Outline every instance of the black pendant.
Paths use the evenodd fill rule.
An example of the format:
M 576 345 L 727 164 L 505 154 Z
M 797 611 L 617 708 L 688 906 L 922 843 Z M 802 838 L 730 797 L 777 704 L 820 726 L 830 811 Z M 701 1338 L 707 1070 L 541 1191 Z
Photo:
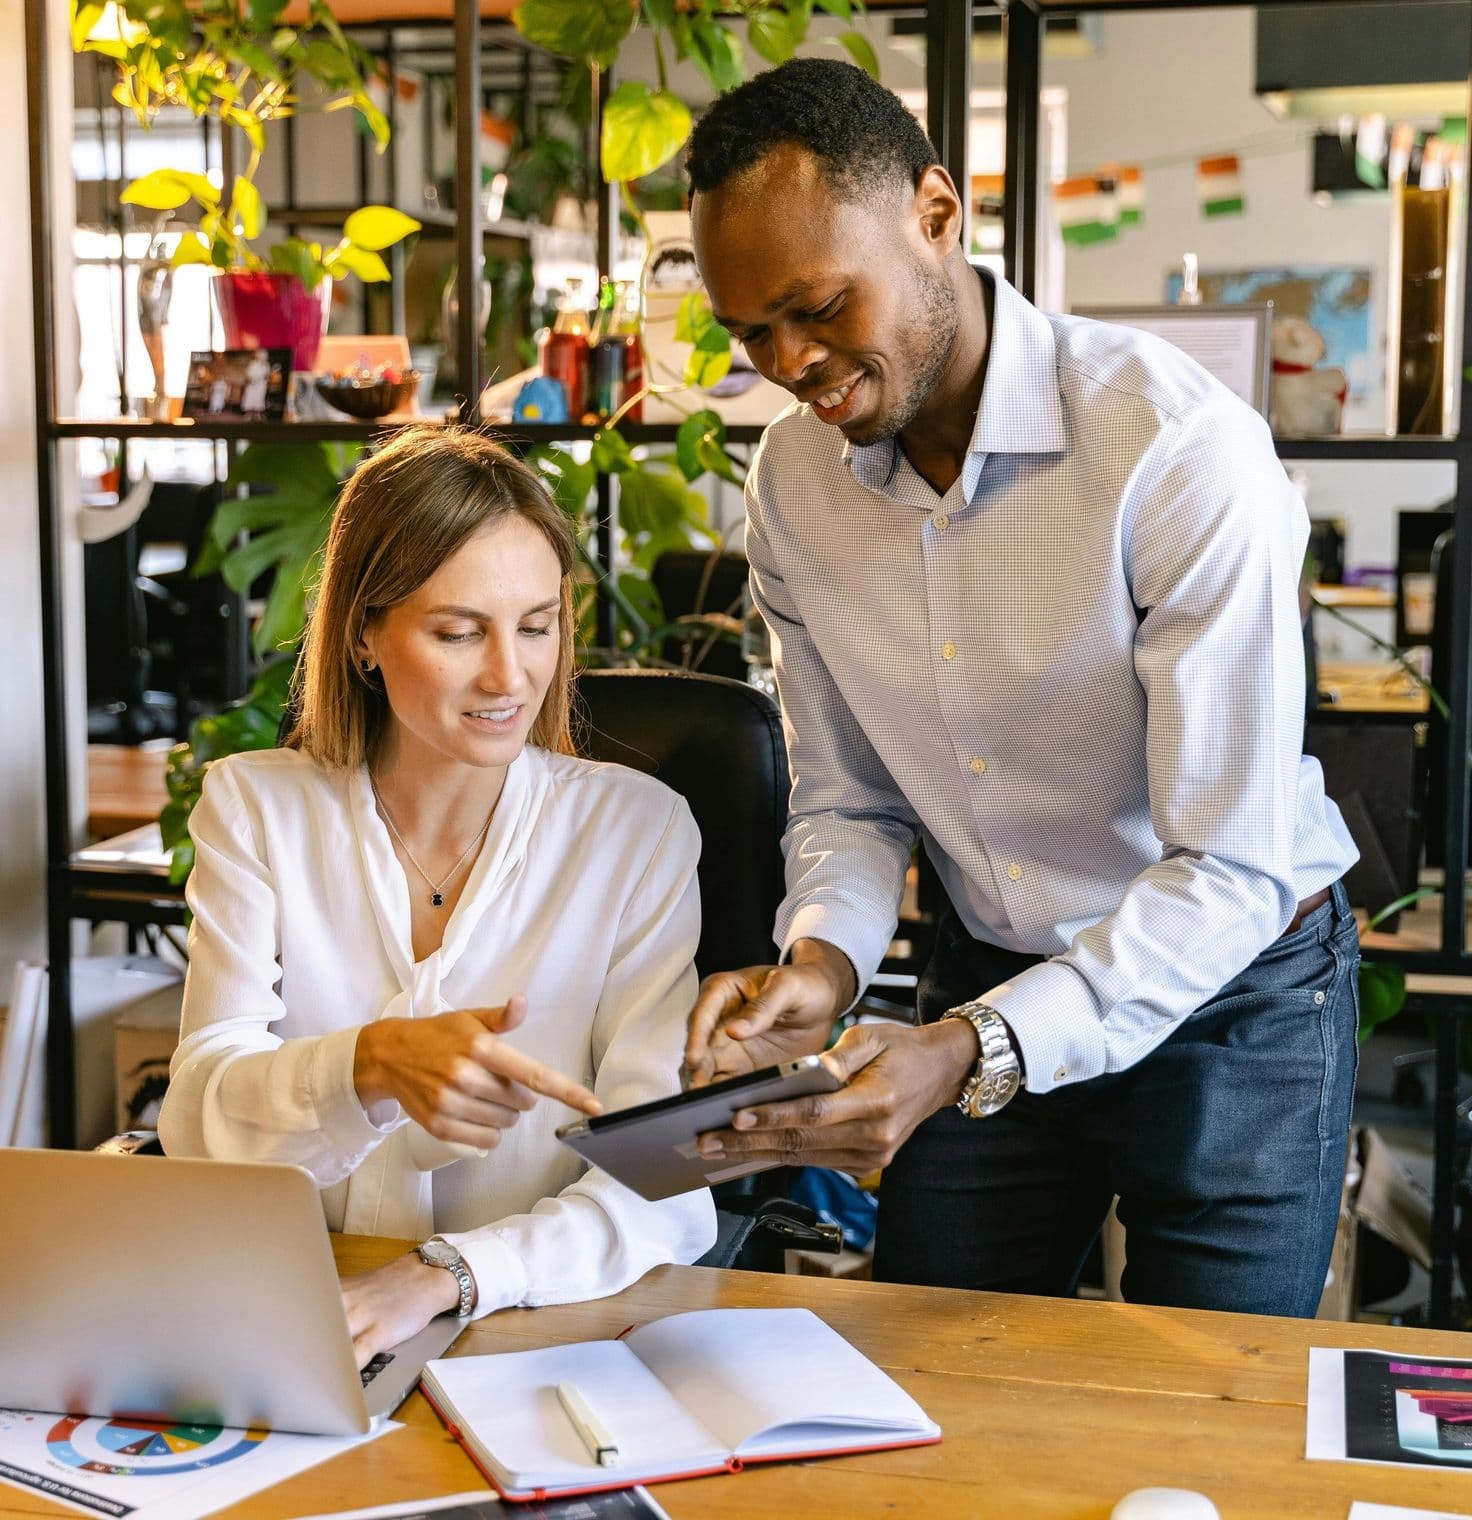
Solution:
M 444 899 L 441 892 L 435 891 L 432 896 L 432 905 L 437 908 L 443 906 Z

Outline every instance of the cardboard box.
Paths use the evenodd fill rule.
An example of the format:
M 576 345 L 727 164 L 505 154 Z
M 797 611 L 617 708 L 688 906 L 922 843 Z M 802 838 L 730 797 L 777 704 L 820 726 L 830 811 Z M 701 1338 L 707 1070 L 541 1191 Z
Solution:
M 816 1276 L 866 1281 L 872 1279 L 872 1252 L 845 1249 L 835 1253 L 801 1250 L 789 1250 L 785 1252 L 784 1267 L 786 1274 Z
M 113 1032 L 113 1049 L 116 1097 L 114 1120 L 115 1131 L 157 1128 L 157 1112 L 167 1085 L 170 1060 L 178 1042 L 182 988 L 182 979 L 124 1007 L 117 1015 Z

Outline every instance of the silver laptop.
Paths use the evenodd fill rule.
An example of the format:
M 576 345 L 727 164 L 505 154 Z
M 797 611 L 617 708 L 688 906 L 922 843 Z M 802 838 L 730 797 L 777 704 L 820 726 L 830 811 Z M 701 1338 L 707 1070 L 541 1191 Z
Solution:
M 358 1371 L 316 1183 L 299 1167 L 59 1151 L 0 1149 L 0 1407 L 100 1416 L 127 1415 L 336 1435 L 361 1433 L 392 1412 L 414 1387 L 425 1361 L 444 1353 L 464 1323 L 446 1315 Z

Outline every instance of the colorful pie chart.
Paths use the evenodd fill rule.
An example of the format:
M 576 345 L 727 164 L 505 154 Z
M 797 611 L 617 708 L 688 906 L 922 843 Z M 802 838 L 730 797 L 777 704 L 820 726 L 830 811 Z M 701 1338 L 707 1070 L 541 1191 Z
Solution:
M 268 1433 L 257 1428 L 239 1432 L 215 1426 L 118 1418 L 108 1420 L 69 1415 L 55 1423 L 46 1440 L 51 1457 L 78 1470 L 118 1476 L 157 1476 L 196 1471 L 235 1459 L 255 1449 Z

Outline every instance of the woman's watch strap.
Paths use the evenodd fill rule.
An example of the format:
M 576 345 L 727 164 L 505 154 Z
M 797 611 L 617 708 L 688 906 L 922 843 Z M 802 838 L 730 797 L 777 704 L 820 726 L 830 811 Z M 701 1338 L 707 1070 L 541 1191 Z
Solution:
M 448 1270 L 455 1277 L 459 1288 L 459 1301 L 456 1313 L 461 1318 L 469 1317 L 476 1300 L 476 1284 L 470 1271 L 457 1248 L 439 1236 L 434 1237 L 415 1247 L 416 1253 L 424 1264 Z

